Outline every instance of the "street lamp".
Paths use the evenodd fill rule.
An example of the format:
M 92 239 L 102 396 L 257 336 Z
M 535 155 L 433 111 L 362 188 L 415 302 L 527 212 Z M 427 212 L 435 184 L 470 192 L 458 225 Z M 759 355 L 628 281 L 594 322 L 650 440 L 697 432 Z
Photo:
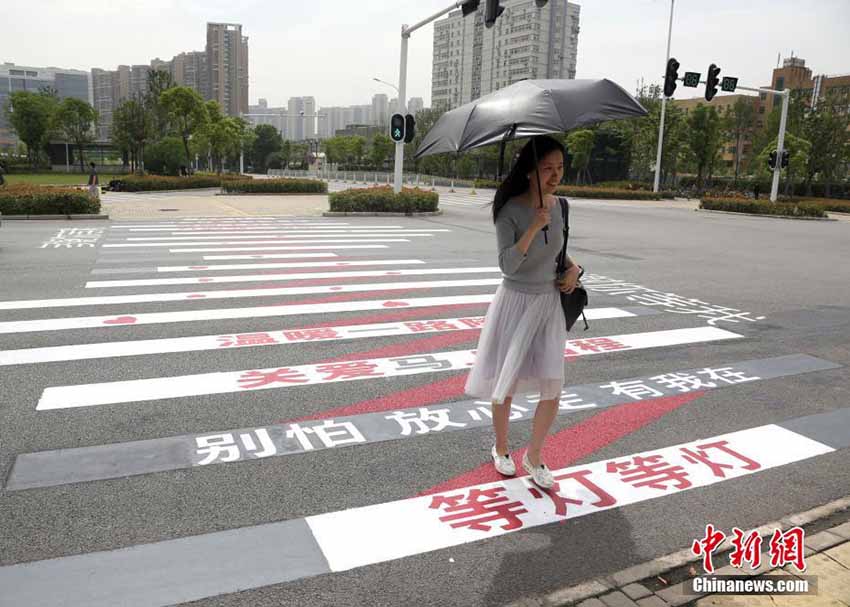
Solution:
M 373 76 L 373 80 L 387 85 L 393 88 L 398 92 L 399 92 L 399 90 L 397 86 L 391 83 L 387 82 Z

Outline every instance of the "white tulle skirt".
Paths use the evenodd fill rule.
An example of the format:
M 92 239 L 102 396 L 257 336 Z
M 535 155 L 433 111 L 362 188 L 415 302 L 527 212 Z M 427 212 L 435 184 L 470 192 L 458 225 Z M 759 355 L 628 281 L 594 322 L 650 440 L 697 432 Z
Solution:
M 501 284 L 488 309 L 479 339 L 475 363 L 468 377 L 465 387 L 466 394 L 500 404 L 509 396 L 520 394 L 539 394 L 540 400 L 559 399 L 564 383 L 564 352 L 567 333 L 558 290 L 554 289 L 550 293 L 528 294 L 510 289 Z

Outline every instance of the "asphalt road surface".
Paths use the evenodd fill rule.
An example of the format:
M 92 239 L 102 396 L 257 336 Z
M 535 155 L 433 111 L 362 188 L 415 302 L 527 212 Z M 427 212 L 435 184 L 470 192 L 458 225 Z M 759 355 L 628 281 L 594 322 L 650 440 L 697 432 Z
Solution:
M 4 221 L 0 234 L 0 605 L 142 606 L 495 605 L 546 593 L 690 546 L 709 523 L 726 531 L 752 528 L 846 495 L 850 482 L 850 265 L 850 224 L 734 216 L 629 202 L 573 201 L 570 255 L 588 269 L 589 331 L 577 324 L 565 348 L 566 386 L 544 457 L 560 479 L 557 492 L 536 491 L 526 476 L 504 480 L 491 469 L 488 406 L 462 394 L 488 301 L 500 281 L 492 222 L 481 194 L 446 196 L 442 216 L 419 218 L 234 217 L 85 222 Z M 530 434 L 534 397 L 516 399 L 510 446 L 519 455 Z

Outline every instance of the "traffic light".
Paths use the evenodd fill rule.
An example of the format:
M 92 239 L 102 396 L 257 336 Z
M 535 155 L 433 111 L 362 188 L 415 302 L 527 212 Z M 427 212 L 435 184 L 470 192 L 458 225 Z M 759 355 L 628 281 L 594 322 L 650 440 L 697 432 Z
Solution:
M 790 152 L 787 150 L 783 150 L 781 160 L 781 168 L 787 168 L 789 163 L 790 157 Z
M 408 143 L 412 142 L 415 136 L 415 120 L 414 115 L 408 114 L 405 117 L 405 129 L 404 142 Z
M 486 27 L 490 28 L 494 25 L 496 20 L 505 10 L 500 4 L 499 0 L 486 0 L 485 14 L 484 21 Z
M 722 69 L 712 63 L 709 67 L 706 82 L 706 86 L 705 97 L 706 101 L 711 101 L 718 91 L 719 75 Z
M 543 8 L 547 4 L 548 0 L 535 0 L 537 8 Z
M 664 86 L 664 95 L 667 97 L 671 97 L 676 89 L 676 82 L 678 78 L 678 70 L 680 63 L 674 58 L 670 58 L 668 61 L 666 70 Z
M 462 4 L 461 7 L 463 18 L 473 13 L 478 9 L 481 0 L 468 0 Z
M 774 150 L 770 152 L 768 160 L 768 165 L 770 169 L 774 169 L 776 168 L 777 158 L 777 150 Z
M 396 142 L 402 142 L 405 138 L 405 117 L 401 114 L 396 113 L 391 116 L 390 129 L 391 139 Z

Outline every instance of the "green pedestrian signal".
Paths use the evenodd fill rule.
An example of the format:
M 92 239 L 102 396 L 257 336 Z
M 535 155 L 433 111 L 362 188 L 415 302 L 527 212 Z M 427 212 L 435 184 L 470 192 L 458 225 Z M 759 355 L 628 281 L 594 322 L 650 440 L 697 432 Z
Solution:
M 390 125 L 390 129 L 391 139 L 396 142 L 402 142 L 405 138 L 405 116 L 397 113 L 392 115 Z
M 686 72 L 684 76 L 684 87 L 690 87 L 695 88 L 699 86 L 701 74 L 694 72 Z

